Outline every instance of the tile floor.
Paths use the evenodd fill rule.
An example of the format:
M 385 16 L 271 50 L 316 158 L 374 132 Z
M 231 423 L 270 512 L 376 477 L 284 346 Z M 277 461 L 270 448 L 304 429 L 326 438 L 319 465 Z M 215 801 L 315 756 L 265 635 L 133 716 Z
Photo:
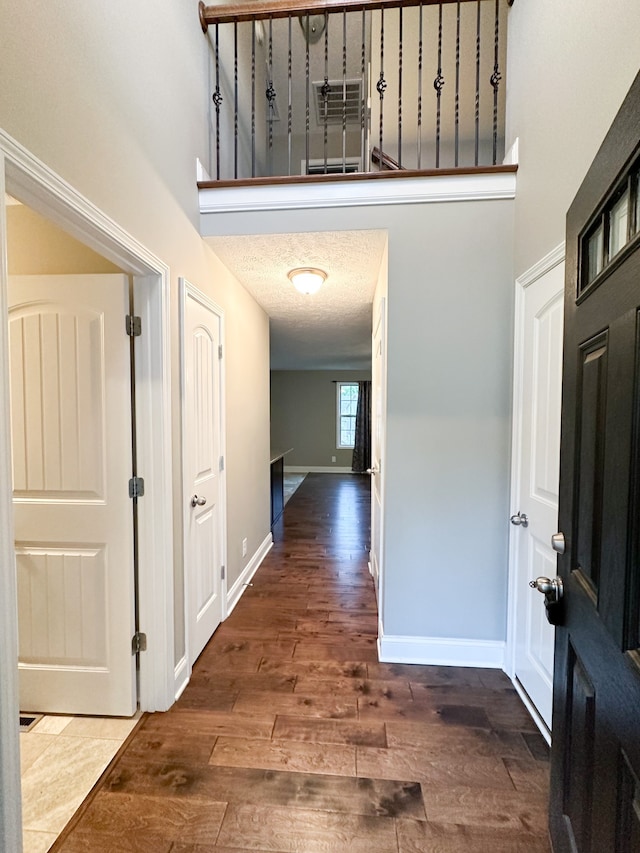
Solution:
M 136 724 L 137 718 L 105 718 L 57 716 L 43 717 L 30 731 L 20 734 L 23 811 L 23 837 L 24 853 L 46 853 Z

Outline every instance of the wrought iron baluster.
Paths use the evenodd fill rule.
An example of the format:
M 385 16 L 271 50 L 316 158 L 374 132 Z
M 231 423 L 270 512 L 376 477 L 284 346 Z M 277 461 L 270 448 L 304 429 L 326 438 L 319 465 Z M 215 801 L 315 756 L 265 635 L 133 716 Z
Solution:
M 384 93 L 387 87 L 386 81 L 384 77 L 384 7 L 380 11 L 380 74 L 376 86 L 380 100 L 379 127 L 379 145 L 381 157 L 384 151 L 383 137 L 384 127 L 384 118 L 383 109 Z
M 497 160 L 498 111 L 498 99 L 499 87 L 502 75 L 499 70 L 499 19 L 500 13 L 499 0 L 495 0 L 495 15 L 494 38 L 494 66 L 490 81 L 493 88 L 493 140 L 492 163 L 496 166 Z
M 436 141 L 435 164 L 436 169 L 440 167 L 440 147 L 441 125 L 441 96 L 445 81 L 442 72 L 442 47 L 443 25 L 443 7 L 441 2 L 439 8 L 438 43 L 438 65 L 437 74 L 433 84 L 436 92 L 437 101 L 436 116 Z
M 252 45 L 251 68 L 251 149 L 252 171 L 252 177 L 255 177 L 256 169 L 256 137 L 255 133 L 256 127 L 256 20 L 252 21 Z
M 292 175 L 292 18 L 290 15 L 288 18 L 288 98 L 287 117 L 288 151 L 288 175 Z
M 366 13 L 363 9 L 362 16 L 361 60 L 361 101 L 360 105 L 361 119 L 361 160 L 362 168 L 364 169 L 366 146 L 365 121 L 366 74 Z
M 423 69 L 423 5 L 420 3 L 419 12 L 419 30 L 418 53 L 418 89 L 417 112 L 417 169 L 421 168 L 422 129 L 422 101 Z
M 400 6 L 398 9 L 398 61 L 399 65 L 398 76 L 398 165 L 402 166 L 402 84 L 403 62 L 403 10 Z
M 239 101 L 238 78 L 238 36 L 237 23 L 234 22 L 234 178 L 237 179 L 238 175 L 238 111 Z
M 460 84 L 460 40 L 461 18 L 461 11 L 460 0 L 458 0 L 456 11 L 456 46 L 455 61 L 456 65 L 455 84 L 454 130 L 454 164 L 457 168 L 459 164 L 459 118 Z
M 480 105 L 480 66 L 481 44 L 480 36 L 481 34 L 481 0 L 477 0 L 477 15 L 476 38 L 476 79 L 475 102 L 475 147 L 474 162 L 476 166 L 479 164 L 479 127 Z
M 306 106 L 305 131 L 306 172 L 309 173 L 310 161 L 310 140 L 309 136 L 310 130 L 310 48 L 309 41 L 310 25 L 309 12 L 306 15 L 306 66 L 305 70 L 306 80 Z
M 324 174 L 328 172 L 328 100 L 331 89 L 328 76 L 328 14 L 325 10 L 324 50 L 324 81 L 321 92 L 323 99 L 323 130 L 324 132 L 323 139 Z
M 223 99 L 220 89 L 219 56 L 219 25 L 215 24 L 215 74 L 216 82 L 215 91 L 212 98 L 216 112 L 216 179 L 220 181 L 220 109 Z
M 269 173 L 271 174 L 273 170 L 273 115 L 274 103 L 276 96 L 276 92 L 273 85 L 273 21 L 269 19 L 268 67 L 268 84 L 265 92 L 268 105 L 268 147 Z
M 347 36 L 346 9 L 343 13 L 343 43 L 342 47 L 343 69 L 343 97 L 342 120 L 342 171 L 346 174 L 346 139 L 347 117 Z

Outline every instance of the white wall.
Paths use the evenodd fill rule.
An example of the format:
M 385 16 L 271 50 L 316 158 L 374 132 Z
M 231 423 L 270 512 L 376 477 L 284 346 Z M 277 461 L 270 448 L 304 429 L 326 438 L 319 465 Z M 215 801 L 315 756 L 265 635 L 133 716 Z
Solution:
M 70 0 L 45 17 L 42 6 L 31 0 L 0 0 L 2 43 L 0 54 L 0 126 L 171 267 L 171 355 L 173 414 L 174 554 L 176 577 L 176 660 L 183 654 L 181 469 L 178 277 L 182 275 L 209 295 L 226 311 L 228 528 L 230 541 L 228 573 L 230 585 L 242 570 L 242 559 L 232 545 L 243 536 L 257 546 L 269 533 L 269 482 L 268 317 L 199 238 L 196 182 L 196 157 L 207 163 L 209 143 L 208 43 L 199 26 L 196 5 L 161 0 L 136 3 L 114 0 L 105 6 Z
M 516 0 L 509 14 L 507 86 L 507 148 L 519 137 L 519 165 L 515 223 L 515 272 L 518 276 L 564 240 L 566 212 L 611 123 L 640 67 L 640 4 L 635 0 L 611 0 L 605 4 L 596 0 L 536 0 Z

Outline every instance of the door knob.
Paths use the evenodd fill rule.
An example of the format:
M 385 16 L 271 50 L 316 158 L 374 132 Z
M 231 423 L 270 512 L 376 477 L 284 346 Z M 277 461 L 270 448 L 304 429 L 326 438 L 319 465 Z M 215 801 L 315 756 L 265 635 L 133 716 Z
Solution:
M 534 580 L 530 581 L 529 586 L 541 592 L 544 596 L 544 602 L 547 619 L 550 624 L 555 625 L 562 624 L 564 604 L 562 600 L 563 598 L 563 583 L 560 577 L 552 579 L 545 577 L 539 577 Z
M 520 526 L 527 527 L 528 525 L 528 517 L 526 514 L 518 512 L 518 513 L 511 516 L 510 519 L 511 523 L 516 526 Z
M 206 503 L 206 497 L 198 497 L 197 495 L 193 495 L 190 502 L 192 508 L 199 506 L 204 506 Z
M 561 532 L 552 535 L 551 540 L 552 549 L 556 552 L 561 555 L 565 553 L 565 546 L 566 546 L 564 534 Z
M 563 596 L 563 583 L 560 577 L 552 579 L 545 577 L 539 577 L 529 582 L 530 587 L 544 594 L 547 599 L 553 602 L 559 601 Z
M 379 468 L 377 464 L 377 463 L 370 468 L 366 469 L 366 473 L 371 474 L 369 475 L 375 476 L 378 472 L 379 474 Z

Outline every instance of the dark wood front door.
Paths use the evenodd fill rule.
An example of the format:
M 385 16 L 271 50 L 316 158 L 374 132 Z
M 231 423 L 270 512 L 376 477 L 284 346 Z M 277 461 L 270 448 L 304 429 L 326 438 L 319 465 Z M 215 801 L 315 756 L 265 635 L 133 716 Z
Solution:
M 556 639 L 550 827 L 555 853 L 638 853 L 640 849 L 640 253 L 640 79 L 638 75 L 570 209 L 567 218 L 567 263 L 559 526 L 566 539 L 565 552 L 557 561 L 564 586 L 563 612 Z

